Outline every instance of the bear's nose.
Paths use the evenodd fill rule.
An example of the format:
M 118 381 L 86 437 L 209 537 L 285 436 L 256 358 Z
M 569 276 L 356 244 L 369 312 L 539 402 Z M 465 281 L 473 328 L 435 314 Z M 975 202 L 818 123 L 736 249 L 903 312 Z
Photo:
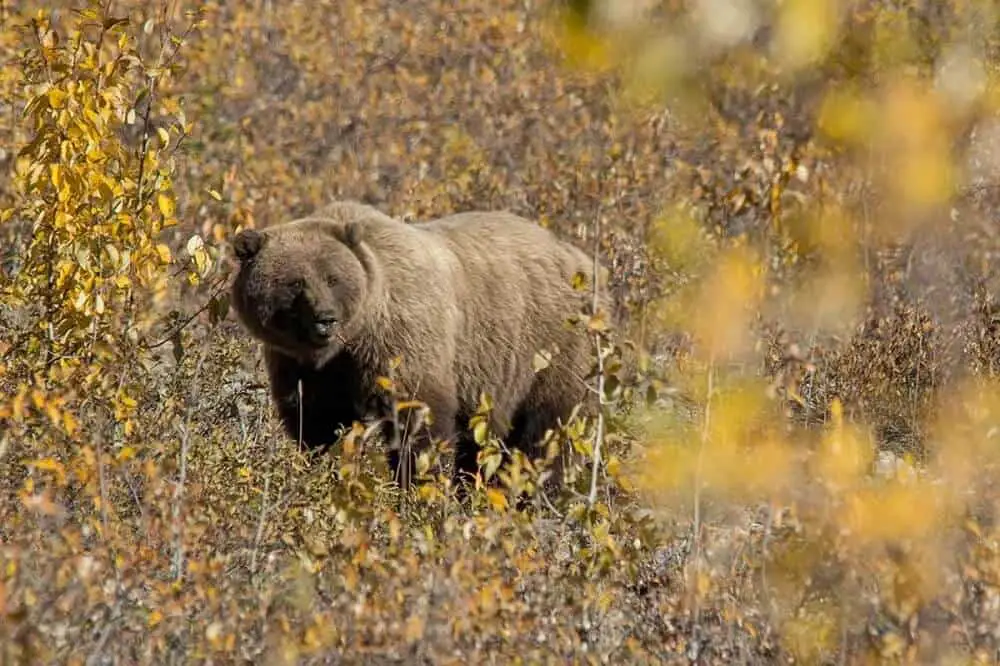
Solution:
M 315 332 L 319 337 L 324 338 L 329 338 L 332 330 L 332 324 L 327 322 L 316 322 L 314 328 Z
M 314 339 L 320 343 L 328 341 L 332 337 L 337 321 L 332 315 L 324 314 L 316 317 L 312 326 L 312 331 Z

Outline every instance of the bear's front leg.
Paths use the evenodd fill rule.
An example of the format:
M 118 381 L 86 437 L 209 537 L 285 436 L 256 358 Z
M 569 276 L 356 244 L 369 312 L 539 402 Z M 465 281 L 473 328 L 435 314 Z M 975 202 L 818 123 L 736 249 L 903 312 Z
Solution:
M 469 411 L 462 415 L 459 427 L 455 449 L 455 462 L 453 478 L 457 498 L 463 502 L 468 498 L 470 489 L 474 484 L 480 471 L 478 458 L 481 447 L 475 438 L 474 432 L 469 425 L 475 412 Z M 495 405 L 489 421 L 489 429 L 493 436 L 505 441 L 510 429 L 507 423 L 507 419 L 500 415 L 505 414 L 503 405 Z M 489 484 L 495 486 L 499 479 L 495 476 L 490 479 Z M 505 463 L 508 458 L 505 451 L 503 458 Z
M 407 412 L 402 413 L 399 425 L 399 438 L 390 438 L 387 454 L 387 462 L 394 475 L 394 480 L 404 491 L 408 489 L 416 472 L 416 461 L 421 451 L 425 450 L 435 440 L 455 440 L 455 425 L 458 403 L 454 390 L 444 385 L 425 385 L 421 390 L 419 398 L 430 410 L 432 422 L 429 427 L 425 424 L 420 425 L 419 432 L 413 432 L 412 420 Z M 392 433 L 394 426 L 387 429 Z
M 346 388 L 352 386 L 356 374 L 345 360 L 338 357 L 319 370 L 307 366 L 290 357 L 271 349 L 265 349 L 265 363 L 272 393 L 282 425 L 289 436 L 311 449 L 327 448 L 338 440 L 340 429 L 349 427 L 362 416 L 358 408 L 356 395 Z M 299 395 L 301 381 L 301 402 Z

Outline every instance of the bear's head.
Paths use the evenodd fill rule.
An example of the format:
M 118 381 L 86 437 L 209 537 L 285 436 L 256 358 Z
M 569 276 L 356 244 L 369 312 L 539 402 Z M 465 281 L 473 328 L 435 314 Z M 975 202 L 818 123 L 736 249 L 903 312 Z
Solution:
M 360 229 L 357 223 L 342 224 L 326 220 L 306 219 L 279 225 L 262 230 L 244 230 L 234 238 L 233 249 L 239 265 L 232 287 L 232 305 L 240 321 L 253 336 L 276 349 L 303 362 L 317 367 L 325 363 L 347 345 L 362 315 L 369 281 L 365 266 L 360 256 Z

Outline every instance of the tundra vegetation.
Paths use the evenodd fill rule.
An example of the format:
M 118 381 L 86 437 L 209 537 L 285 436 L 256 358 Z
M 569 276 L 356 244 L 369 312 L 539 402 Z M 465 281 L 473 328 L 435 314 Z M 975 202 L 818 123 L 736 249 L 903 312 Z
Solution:
M 994 211 L 1000 198 L 1000 12 L 993 3 L 952 0 L 664 0 L 660 2 L 225 0 L 25 0 L 0 3 L 0 657 L 3 663 L 525 663 L 994 663 L 1000 644 L 1000 542 L 998 538 L 1000 240 Z M 565 488 L 555 497 L 534 493 L 539 468 L 522 459 L 504 469 L 486 423 L 489 399 L 475 420 L 484 472 L 501 480 L 458 506 L 435 454 L 421 459 L 422 481 L 404 503 L 356 431 L 328 456 L 308 457 L 282 432 L 268 399 L 258 346 L 238 327 L 227 302 L 233 235 L 309 212 L 334 197 L 364 200 L 399 218 L 424 219 L 464 210 L 507 209 L 550 226 L 607 263 L 616 312 L 592 322 L 600 419 L 570 421 L 557 435 L 572 446 Z

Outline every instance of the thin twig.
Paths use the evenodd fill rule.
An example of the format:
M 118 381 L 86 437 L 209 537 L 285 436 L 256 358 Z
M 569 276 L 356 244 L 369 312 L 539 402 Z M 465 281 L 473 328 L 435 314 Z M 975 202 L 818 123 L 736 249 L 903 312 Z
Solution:
M 107 481 L 105 472 L 104 449 L 104 437 L 100 435 L 97 439 L 97 460 L 100 500 L 101 506 L 100 513 L 102 528 L 102 535 L 106 540 L 108 537 L 107 500 L 108 502 Z
M 141 212 L 144 206 L 145 164 L 150 140 L 150 116 L 154 102 L 154 97 L 157 79 L 152 76 L 146 76 L 149 83 L 149 92 L 147 96 L 147 105 L 144 113 L 143 122 L 143 133 L 139 159 L 137 182 L 137 198 L 136 200 L 137 212 Z
M 265 466 L 266 474 L 262 494 L 261 507 L 259 515 L 252 548 L 250 565 L 251 575 L 256 574 L 258 553 L 263 534 L 267 514 L 269 510 L 268 504 L 273 462 L 275 451 L 275 438 L 269 437 L 267 461 Z M 258 428 L 256 430 L 257 434 L 262 431 L 265 409 L 264 404 L 260 403 Z
M 400 506 L 404 515 L 408 514 L 408 493 L 410 481 L 410 454 L 408 430 L 409 424 L 409 413 L 407 417 L 406 427 L 401 427 L 399 416 L 399 402 L 396 391 L 396 373 L 390 364 L 390 378 L 392 382 L 392 397 L 393 441 L 390 445 L 398 452 L 397 469 L 393 470 L 393 474 L 399 474 Z
M 181 432 L 181 441 L 178 479 L 176 485 L 173 499 L 174 547 L 173 576 L 175 580 L 180 580 L 183 570 L 184 551 L 183 546 L 183 525 L 181 515 L 181 508 L 186 482 L 187 463 L 190 437 L 190 422 L 197 395 L 197 388 L 202 368 L 207 356 L 207 352 L 203 352 L 196 367 L 191 386 L 191 390 L 183 424 L 178 425 Z
M 598 408 L 596 428 L 594 439 L 591 481 L 587 504 L 591 507 L 596 503 L 599 471 L 604 435 L 605 380 L 604 356 L 602 350 L 600 331 L 595 331 L 594 337 L 597 354 L 597 367 L 598 373 L 597 380 Z M 599 260 L 601 221 L 601 208 L 598 207 L 594 225 L 593 273 L 592 282 L 592 315 L 597 317 L 600 300 L 599 295 Z
M 770 554 L 769 548 L 775 514 L 774 503 L 770 502 L 768 506 L 765 525 L 761 545 L 761 587 L 762 597 L 769 611 L 776 612 L 775 604 L 770 594 L 767 566 Z
M 143 118 L 143 132 L 137 182 L 137 211 L 141 211 L 145 204 L 145 195 L 144 191 L 145 179 L 145 167 L 151 132 L 151 114 L 157 90 L 158 76 L 162 74 L 164 69 L 168 68 L 178 53 L 180 48 L 185 42 L 188 35 L 193 31 L 196 22 L 192 22 L 181 37 L 176 42 L 169 56 L 164 57 L 165 47 L 163 43 L 163 33 L 161 33 L 161 48 L 159 58 L 155 69 L 157 76 L 147 74 L 149 92 L 147 96 L 147 104 Z
M 187 327 L 197 317 L 209 308 L 214 299 L 227 288 L 227 284 L 222 284 L 226 277 L 220 275 L 216 280 L 213 286 L 214 290 L 206 302 L 194 312 L 183 320 L 172 329 L 169 333 L 159 340 L 153 343 L 145 343 L 145 348 L 151 350 L 159 347 L 170 341 L 179 333 Z
M 298 415 L 297 438 L 297 444 L 298 450 L 301 454 L 303 447 L 304 412 L 304 389 L 302 380 L 300 377 L 297 381 L 297 399 Z
M 105 468 L 105 459 L 104 442 L 105 436 L 102 434 L 97 440 L 97 461 L 100 499 L 101 507 L 101 517 L 103 536 L 106 541 L 108 537 L 108 516 L 107 512 L 108 494 L 107 480 Z M 117 389 L 117 393 L 120 394 L 125 384 L 127 377 L 127 373 L 123 372 L 119 378 Z
M 116 600 L 113 606 L 108 609 L 110 617 L 105 619 L 105 624 L 97 641 L 87 658 L 86 662 L 87 666 L 94 664 L 101 663 L 104 652 L 104 648 L 108 641 L 118 628 L 121 618 L 121 599 L 120 595 L 116 595 Z
M 692 544 L 694 587 L 692 594 L 693 617 L 691 643 L 696 647 L 700 631 L 700 600 L 698 590 L 701 561 L 701 487 L 704 456 L 710 437 L 711 415 L 711 404 L 714 387 L 714 353 L 709 359 L 706 393 L 706 401 L 702 431 L 699 445 L 694 482 Z

